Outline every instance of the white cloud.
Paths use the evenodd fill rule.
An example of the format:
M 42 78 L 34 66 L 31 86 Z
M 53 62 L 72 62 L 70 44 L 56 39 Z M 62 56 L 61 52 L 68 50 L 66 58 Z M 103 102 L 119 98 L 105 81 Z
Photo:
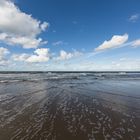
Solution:
M 66 51 L 62 50 L 60 51 L 60 55 L 58 59 L 63 60 L 69 59 L 73 57 L 73 54 L 71 53 L 67 53 Z
M 67 60 L 72 58 L 75 57 L 82 55 L 82 53 L 77 51 L 75 51 L 71 53 L 72 52 L 67 52 L 63 50 L 61 50 L 60 53 L 60 55 L 55 59 L 60 60 Z
M 43 22 L 40 26 L 42 31 L 44 31 L 49 27 L 49 23 L 45 22 Z
M 30 56 L 28 54 L 24 53 L 19 55 L 16 54 L 12 55 L 12 59 L 15 61 L 24 61 Z
M 46 22 L 42 23 L 39 21 L 33 18 L 32 16 L 20 11 L 17 6 L 15 6 L 13 2 L 8 0 L 0 0 L 0 41 L 2 41 L 8 44 L 13 45 L 20 45 L 24 47 L 25 48 L 35 48 L 42 44 L 43 43 L 42 39 L 39 38 L 38 40 L 37 36 L 43 31 L 45 31 L 48 26 L 48 23 Z
M 35 63 L 48 62 L 50 58 L 49 49 L 47 48 L 39 48 L 41 49 L 37 49 L 35 50 L 33 55 L 30 55 L 25 53 L 18 55 L 19 54 L 14 54 L 12 57 L 13 60 L 16 61 L 20 61 L 32 63 Z
M 8 49 L 3 47 L 0 47 L 0 58 L 10 53 Z
M 47 44 L 47 41 L 45 41 L 43 42 L 41 38 L 36 39 L 34 38 L 29 38 L 22 36 L 24 37 L 19 36 L 21 37 L 17 36 L 18 37 L 10 36 L 9 35 L 5 33 L 1 33 L 0 36 L 0 40 L 5 42 L 6 43 L 10 45 L 22 45 L 23 48 L 35 48 L 40 45 Z
M 47 48 L 39 48 L 41 49 L 37 49 L 34 51 L 35 55 L 32 55 L 26 59 L 26 62 L 34 63 L 41 62 L 48 62 L 50 58 L 49 49 Z
M 4 65 L 8 63 L 8 60 L 6 59 L 6 55 L 10 53 L 9 50 L 3 47 L 0 47 L 0 65 Z
M 61 41 L 55 41 L 57 42 L 53 42 L 52 45 L 54 46 L 67 45 L 68 43 Z
M 53 42 L 52 45 L 55 46 L 63 45 L 63 41 L 56 41 L 58 42 Z
M 133 41 L 132 44 L 133 47 L 140 47 L 140 39 Z
M 128 40 L 128 34 L 123 34 L 125 35 L 120 36 L 122 35 L 114 35 L 109 41 L 105 40 L 101 45 L 96 48 L 95 47 L 95 51 L 103 51 L 108 49 L 120 47 L 122 45 Z
M 140 15 L 138 14 L 133 14 L 135 15 L 131 15 L 129 18 L 130 23 L 131 22 L 135 22 L 139 19 Z

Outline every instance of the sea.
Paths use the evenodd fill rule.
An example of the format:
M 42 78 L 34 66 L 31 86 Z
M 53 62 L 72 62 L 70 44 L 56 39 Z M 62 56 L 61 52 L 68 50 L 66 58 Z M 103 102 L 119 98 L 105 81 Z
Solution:
M 90 72 L 82 71 L 49 71 L 45 72 L 40 71 L 8 72 L 4 71 L 0 73 L 0 140 L 140 140 L 140 72 L 120 71 Z

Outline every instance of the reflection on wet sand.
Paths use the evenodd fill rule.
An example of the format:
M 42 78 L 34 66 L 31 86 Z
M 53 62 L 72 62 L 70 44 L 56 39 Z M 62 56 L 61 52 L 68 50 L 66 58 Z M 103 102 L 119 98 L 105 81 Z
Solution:
M 119 82 L 116 80 L 109 79 L 105 80 L 101 79 L 91 79 L 87 77 L 79 77 L 81 78 L 66 79 L 62 79 L 26 81 L 5 83 L 1 83 L 0 88 L 0 140 L 95 140 L 135 140 L 140 139 L 140 132 L 139 134 L 140 126 L 140 97 L 139 93 L 140 89 L 140 80 L 134 81 L 122 80 Z M 132 88 L 135 93 L 131 93 Z M 114 89 L 114 84 L 116 86 Z

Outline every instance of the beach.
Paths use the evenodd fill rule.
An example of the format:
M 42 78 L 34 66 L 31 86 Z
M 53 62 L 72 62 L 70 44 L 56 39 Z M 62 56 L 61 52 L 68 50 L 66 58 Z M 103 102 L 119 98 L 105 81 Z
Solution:
M 139 134 L 140 126 L 140 73 L 125 72 L 123 73 L 117 72 L 71 72 L 18 72 L 20 73 L 13 72 L 0 73 L 0 140 L 140 140 L 140 132 Z

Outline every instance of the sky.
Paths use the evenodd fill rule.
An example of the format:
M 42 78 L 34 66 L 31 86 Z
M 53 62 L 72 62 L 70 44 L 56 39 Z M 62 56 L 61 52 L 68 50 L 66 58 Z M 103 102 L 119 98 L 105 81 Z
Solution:
M 140 0 L 35 0 L 0 0 L 0 71 L 120 71 L 140 71 Z

